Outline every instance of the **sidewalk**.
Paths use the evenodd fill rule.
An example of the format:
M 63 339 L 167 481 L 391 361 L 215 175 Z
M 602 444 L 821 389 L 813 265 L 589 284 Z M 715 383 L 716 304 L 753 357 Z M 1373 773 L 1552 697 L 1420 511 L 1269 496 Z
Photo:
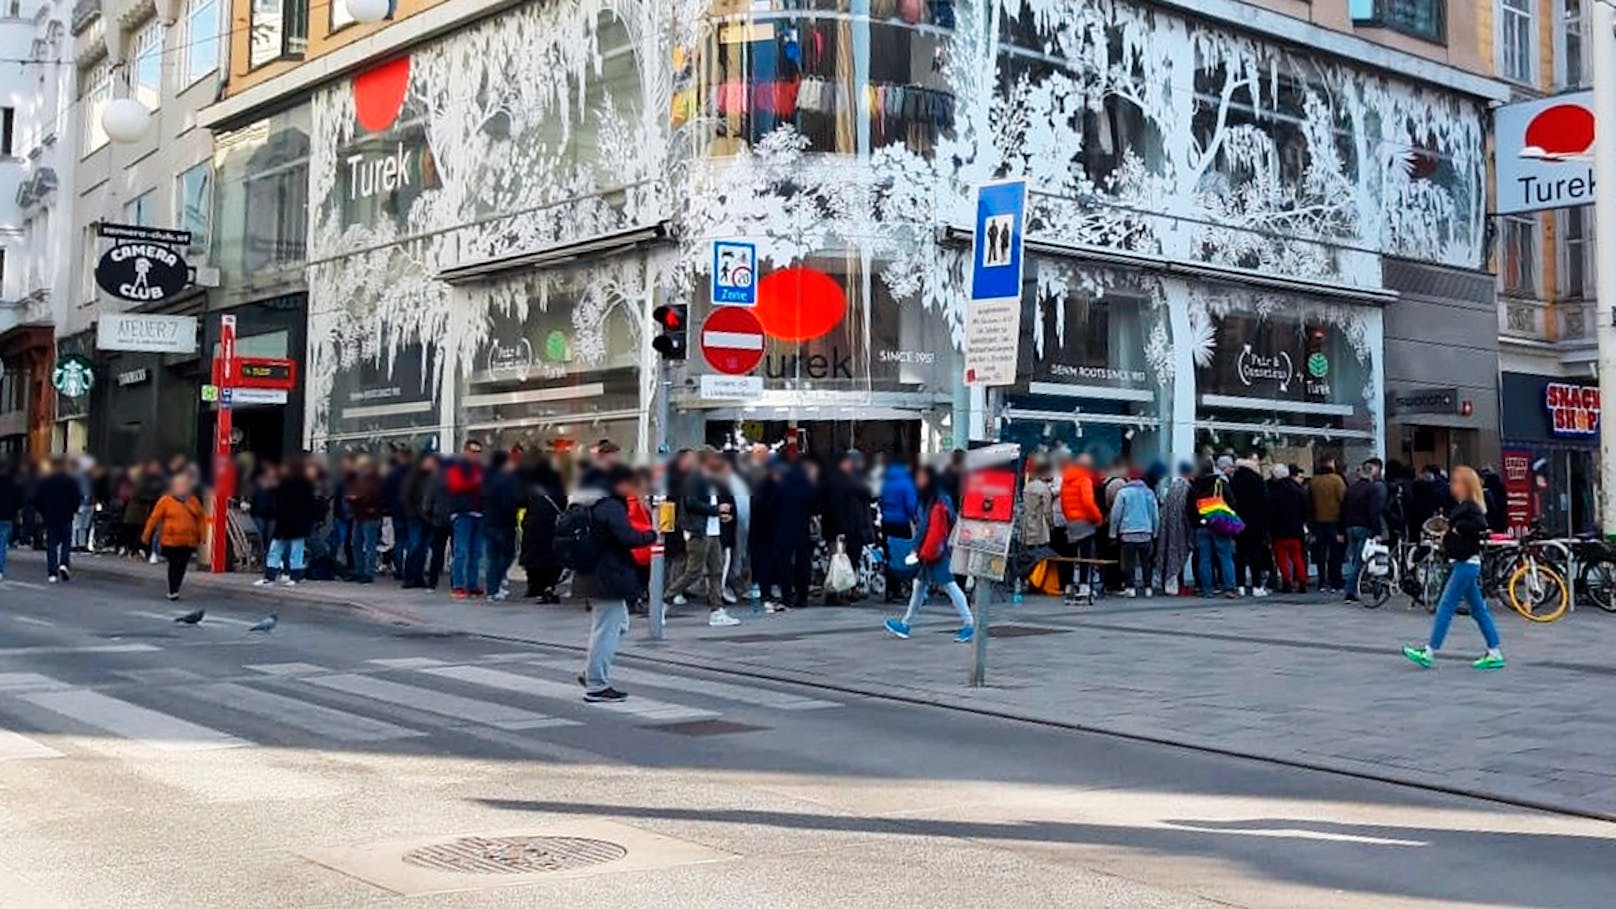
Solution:
M 646 623 L 638 617 L 622 652 L 629 657 L 820 686 L 1129 736 L 1616 819 L 1616 701 L 1606 700 L 1616 671 L 1616 616 L 1581 610 L 1552 625 L 1531 625 L 1505 610 L 1497 615 L 1511 665 L 1501 672 L 1477 672 L 1467 664 L 1481 649 L 1473 622 L 1457 617 L 1446 654 L 1435 671 L 1421 671 L 1400 656 L 1399 645 L 1424 639 L 1430 618 L 1395 601 L 1375 612 L 1313 596 L 1230 602 L 1186 598 L 1110 599 L 1080 610 L 1045 596 L 993 607 L 988 688 L 967 687 L 972 648 L 952 643 L 951 612 L 937 598 L 912 639 L 901 642 L 880 629 L 885 607 L 812 608 L 769 617 L 735 607 L 741 627 L 711 630 L 698 606 L 669 621 L 666 641 L 649 641 Z M 195 575 L 186 583 L 193 602 L 207 589 L 224 589 L 281 603 L 354 609 L 369 619 L 581 650 L 589 619 L 579 607 L 451 600 L 442 592 L 401 591 L 393 584 L 309 583 L 294 589 L 253 587 L 249 575 Z M 106 557 L 75 558 L 75 571 L 138 578 L 159 591 L 161 567 Z M 12 579 L 25 581 L 44 572 L 37 553 L 13 551 Z

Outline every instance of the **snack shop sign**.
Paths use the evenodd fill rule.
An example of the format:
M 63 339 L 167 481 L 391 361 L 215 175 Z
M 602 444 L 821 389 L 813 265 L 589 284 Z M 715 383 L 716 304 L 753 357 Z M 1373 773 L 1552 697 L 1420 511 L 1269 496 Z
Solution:
M 1564 383 L 1549 383 L 1545 391 L 1545 402 L 1550 421 L 1551 433 L 1556 436 L 1585 437 L 1598 433 L 1600 413 L 1600 395 L 1597 387 Z

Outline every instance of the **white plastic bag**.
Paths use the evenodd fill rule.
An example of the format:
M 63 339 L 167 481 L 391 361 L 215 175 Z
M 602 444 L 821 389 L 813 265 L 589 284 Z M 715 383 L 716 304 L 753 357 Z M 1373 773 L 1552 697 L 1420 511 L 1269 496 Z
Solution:
M 837 594 L 848 592 L 857 585 L 857 574 L 846 551 L 842 538 L 838 537 L 834 554 L 830 561 L 825 580 L 824 588 L 827 592 Z

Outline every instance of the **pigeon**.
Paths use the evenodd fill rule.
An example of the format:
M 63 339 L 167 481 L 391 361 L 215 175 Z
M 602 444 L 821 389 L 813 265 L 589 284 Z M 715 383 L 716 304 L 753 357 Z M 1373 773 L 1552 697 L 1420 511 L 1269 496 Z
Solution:
M 201 622 L 205 615 L 205 610 L 199 608 L 183 615 L 177 616 L 173 619 L 174 622 L 189 625 L 195 625 Z
M 278 623 L 278 614 L 272 613 L 248 628 L 248 632 L 268 632 L 274 629 Z

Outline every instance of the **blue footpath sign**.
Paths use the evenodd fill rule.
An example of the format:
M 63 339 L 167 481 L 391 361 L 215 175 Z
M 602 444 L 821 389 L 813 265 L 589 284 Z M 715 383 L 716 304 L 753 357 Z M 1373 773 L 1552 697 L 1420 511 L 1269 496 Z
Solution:
M 1008 180 L 978 185 L 976 193 L 976 208 L 972 250 L 973 262 L 971 272 L 970 297 L 973 302 L 986 300 L 1020 298 L 1023 269 L 1023 246 L 1026 200 L 1026 183 L 1022 180 Z
M 732 241 L 714 241 L 713 248 L 711 299 L 715 305 L 738 305 L 751 306 L 756 304 L 756 246 L 752 243 Z

